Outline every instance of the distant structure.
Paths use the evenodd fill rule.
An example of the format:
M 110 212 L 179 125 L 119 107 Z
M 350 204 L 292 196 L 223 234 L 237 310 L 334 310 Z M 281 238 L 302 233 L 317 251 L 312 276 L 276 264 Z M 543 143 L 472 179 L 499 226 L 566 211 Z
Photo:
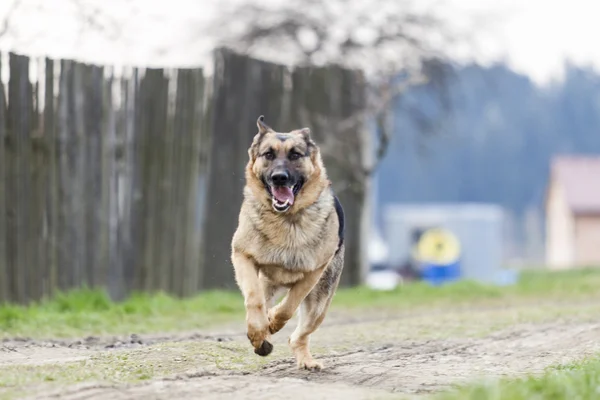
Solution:
M 550 269 L 566 269 L 581 266 L 600 266 L 600 156 L 558 156 L 552 160 L 545 205 L 546 213 L 546 261 Z
M 386 239 L 389 250 L 389 258 L 391 265 L 404 265 L 412 256 L 415 243 L 422 234 L 430 229 L 445 229 L 457 237 L 460 247 L 460 271 L 461 278 L 492 284 L 504 284 L 511 283 L 512 277 L 503 269 L 504 247 L 503 226 L 505 218 L 505 210 L 496 204 L 476 203 L 418 203 L 414 204 L 394 204 L 386 207 L 384 215 Z

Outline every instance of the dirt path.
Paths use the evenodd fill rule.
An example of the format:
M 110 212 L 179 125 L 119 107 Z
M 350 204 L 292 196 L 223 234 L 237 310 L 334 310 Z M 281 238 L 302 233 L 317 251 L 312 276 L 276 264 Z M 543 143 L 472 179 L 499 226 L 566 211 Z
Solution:
M 517 324 L 480 337 L 453 337 L 451 320 L 465 329 L 460 316 L 466 317 L 470 327 L 478 320 L 477 313 L 497 320 L 503 311 L 485 311 L 469 312 L 465 310 L 455 314 L 443 314 L 438 317 L 408 316 L 393 318 L 378 317 L 347 319 L 342 316 L 334 317 L 313 338 L 316 354 L 327 366 L 321 373 L 298 372 L 286 348 L 286 337 L 293 327 L 286 327 L 286 332 L 275 337 L 274 343 L 284 356 L 273 358 L 257 370 L 231 370 L 213 365 L 197 365 L 191 370 L 177 375 L 136 384 L 100 384 L 92 382 L 74 386 L 40 390 L 31 398 L 92 399 L 224 399 L 303 399 L 384 398 L 400 394 L 414 395 L 425 394 L 443 389 L 452 384 L 471 381 L 480 377 L 495 377 L 541 371 L 551 364 L 564 363 L 597 353 L 600 348 L 600 323 L 578 320 Z M 247 347 L 245 335 L 237 329 L 218 334 L 190 334 L 96 338 L 68 341 L 7 340 L 0 347 L 0 366 L 57 364 L 85 359 L 100 352 L 123 352 L 175 342 L 220 342 Z M 449 335 L 418 332 L 436 320 L 432 329 L 450 329 Z M 248 351 L 249 362 L 255 362 Z M 420 336 L 431 337 L 424 340 Z

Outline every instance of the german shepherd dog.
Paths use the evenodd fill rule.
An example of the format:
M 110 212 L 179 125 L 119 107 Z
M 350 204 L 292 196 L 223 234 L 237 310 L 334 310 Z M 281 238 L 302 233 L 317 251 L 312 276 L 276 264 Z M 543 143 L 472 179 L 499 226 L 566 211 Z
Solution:
M 257 355 L 267 356 L 273 349 L 269 336 L 282 329 L 300 306 L 299 323 L 288 341 L 300 369 L 319 370 L 324 366 L 312 358 L 309 348 L 309 336 L 317 329 L 324 319 L 338 285 L 343 266 L 344 250 L 344 218 L 342 206 L 332 191 L 319 149 L 311 138 L 309 127 L 285 133 L 276 132 L 264 122 L 264 117 L 260 116 L 257 121 L 258 131 L 248 151 L 249 159 L 245 171 L 246 184 L 237 228 L 232 240 L 232 259 L 236 280 L 245 300 L 247 335 Z M 285 290 L 287 295 L 275 306 L 276 296 Z

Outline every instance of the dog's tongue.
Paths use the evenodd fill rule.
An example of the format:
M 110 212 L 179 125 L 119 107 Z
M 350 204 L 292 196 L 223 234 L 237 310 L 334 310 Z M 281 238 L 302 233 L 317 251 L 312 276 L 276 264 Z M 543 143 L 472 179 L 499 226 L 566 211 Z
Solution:
M 289 200 L 289 204 L 292 205 L 294 201 L 294 195 L 292 189 L 288 187 L 284 186 L 280 186 L 278 187 L 273 187 L 273 194 L 276 199 L 279 203 L 284 203 Z

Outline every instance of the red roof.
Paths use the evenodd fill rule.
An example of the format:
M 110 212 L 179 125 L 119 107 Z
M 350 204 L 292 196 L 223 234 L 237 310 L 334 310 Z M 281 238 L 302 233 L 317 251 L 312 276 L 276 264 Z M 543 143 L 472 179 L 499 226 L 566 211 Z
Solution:
M 571 210 L 575 213 L 600 213 L 600 156 L 560 156 L 553 159 L 551 167 L 551 173 L 555 180 L 560 183 L 564 190 L 567 202 Z

